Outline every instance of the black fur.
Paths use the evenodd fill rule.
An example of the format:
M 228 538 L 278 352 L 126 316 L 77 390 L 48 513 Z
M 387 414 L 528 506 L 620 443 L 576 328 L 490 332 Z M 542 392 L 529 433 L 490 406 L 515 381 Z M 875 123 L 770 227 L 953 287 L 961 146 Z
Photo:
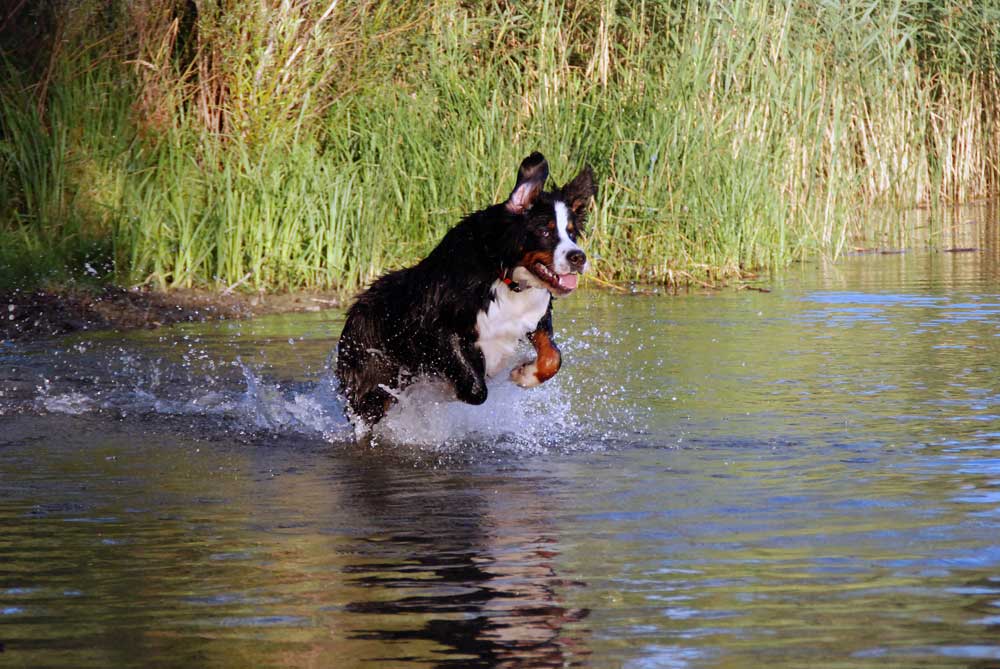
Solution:
M 543 156 L 536 152 L 527 157 L 520 166 L 517 182 L 507 201 L 471 214 L 450 230 L 426 258 L 412 267 L 389 273 L 376 280 L 351 306 L 338 346 L 337 375 L 355 418 L 371 426 L 380 421 L 395 398 L 385 388 L 398 389 L 406 386 L 415 375 L 430 375 L 449 380 L 459 400 L 472 404 L 482 404 L 487 398 L 484 355 L 477 345 L 477 315 L 494 300 L 493 284 L 529 258 L 550 257 L 559 239 L 551 231 L 555 200 L 563 200 L 572 213 L 574 239 L 582 227 L 584 215 L 594 194 L 593 177 L 589 167 L 562 189 L 543 191 L 549 168 Z M 552 335 L 551 296 L 548 309 L 536 328 Z M 580 272 L 586 257 L 577 258 Z

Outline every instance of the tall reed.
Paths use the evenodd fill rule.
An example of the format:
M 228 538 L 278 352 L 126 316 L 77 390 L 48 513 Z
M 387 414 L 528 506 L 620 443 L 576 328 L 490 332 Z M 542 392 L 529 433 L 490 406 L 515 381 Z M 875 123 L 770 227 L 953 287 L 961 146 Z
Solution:
M 43 269 L 108 266 L 119 282 L 175 286 L 243 286 L 262 289 L 356 287 L 425 253 L 468 210 L 504 197 L 520 158 L 536 148 L 549 156 L 556 182 L 566 180 L 585 162 L 594 166 L 601 180 L 588 238 L 598 280 L 672 283 L 731 275 L 860 246 L 905 243 L 905 229 L 891 212 L 916 206 L 935 206 L 996 194 L 1000 161 L 1000 1 L 850 0 L 823 3 L 695 0 L 506 3 L 483 0 L 416 2 L 267 0 L 248 4 L 103 0 L 79 7 L 59 49 L 42 50 L 42 67 L 8 55 L 12 75 L 0 94 L 0 277 L 26 274 L 25 259 Z M 53 25 L 60 25 L 62 4 L 52 4 Z

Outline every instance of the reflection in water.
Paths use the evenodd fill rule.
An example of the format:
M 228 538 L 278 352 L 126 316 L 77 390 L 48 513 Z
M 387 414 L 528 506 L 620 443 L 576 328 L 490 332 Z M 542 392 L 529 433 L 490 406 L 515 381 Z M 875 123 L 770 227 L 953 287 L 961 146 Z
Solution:
M 383 660 L 399 663 L 407 659 L 423 662 L 423 658 L 406 657 L 414 642 L 429 642 L 442 648 L 436 667 L 575 667 L 587 653 L 579 631 L 567 634 L 565 625 L 585 618 L 587 611 L 565 607 L 556 591 L 571 585 L 557 576 L 555 563 L 560 551 L 545 513 L 544 498 L 537 495 L 540 482 L 532 481 L 531 488 L 495 490 L 494 495 L 505 493 L 503 504 L 495 507 L 464 479 L 445 477 L 431 490 L 400 493 L 402 482 L 391 481 L 394 471 L 368 461 L 354 499 L 359 511 L 389 534 L 367 538 L 359 551 L 366 560 L 347 569 L 352 584 L 364 587 L 365 598 L 348 604 L 346 610 L 361 617 L 353 638 L 382 642 Z
M 503 474 L 471 464 L 437 468 L 421 454 L 345 448 L 331 456 L 328 444 L 268 440 L 233 447 L 213 441 L 175 440 L 157 429 L 136 435 L 128 424 L 113 430 L 69 417 L 45 420 L 54 438 L 30 438 L 38 418 L 15 416 L 0 444 L 5 472 L 0 500 L 0 559 L 8 566 L 0 575 L 0 642 L 16 666 L 420 666 L 517 667 L 576 666 L 587 654 L 586 612 L 564 604 L 565 593 L 585 585 L 560 575 L 560 547 L 550 515 L 561 479 L 508 466 Z M 8 475 L 20 466 L 23 472 L 16 480 Z

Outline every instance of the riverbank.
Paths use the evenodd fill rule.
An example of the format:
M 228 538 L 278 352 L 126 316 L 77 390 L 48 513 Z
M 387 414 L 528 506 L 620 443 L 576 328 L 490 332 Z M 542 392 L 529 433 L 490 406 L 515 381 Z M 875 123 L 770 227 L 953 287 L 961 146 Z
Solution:
M 309 311 L 338 307 L 343 301 L 335 294 L 298 292 L 274 294 L 256 293 L 231 293 L 190 290 L 158 291 L 147 289 L 128 289 L 108 286 L 101 288 L 64 287 L 34 290 L 17 290 L 0 292 L 0 343 L 36 338 L 64 335 L 82 331 L 150 329 L 182 322 L 241 319 L 269 314 Z

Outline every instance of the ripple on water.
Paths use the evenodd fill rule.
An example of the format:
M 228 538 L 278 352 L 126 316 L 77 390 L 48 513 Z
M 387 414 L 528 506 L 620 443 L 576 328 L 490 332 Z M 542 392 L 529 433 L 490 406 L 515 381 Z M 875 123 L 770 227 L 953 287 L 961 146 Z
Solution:
M 554 382 L 526 393 L 498 377 L 483 408 L 455 404 L 434 384 L 409 387 L 371 444 L 355 445 L 325 360 L 340 321 L 264 321 L 134 334 L 0 351 L 0 413 L 0 545 L 3 657 L 16 665 L 77 667 L 239 664 L 310 666 L 539 666 L 870 668 L 889 666 L 993 667 L 1000 659 L 992 634 L 1000 616 L 1000 510 L 997 279 L 978 266 L 953 285 L 941 281 L 941 260 L 910 257 L 846 267 L 767 294 L 731 291 L 667 299 L 583 293 L 558 305 L 557 332 L 567 362 Z M 901 263 L 910 263 L 919 276 L 902 279 Z

